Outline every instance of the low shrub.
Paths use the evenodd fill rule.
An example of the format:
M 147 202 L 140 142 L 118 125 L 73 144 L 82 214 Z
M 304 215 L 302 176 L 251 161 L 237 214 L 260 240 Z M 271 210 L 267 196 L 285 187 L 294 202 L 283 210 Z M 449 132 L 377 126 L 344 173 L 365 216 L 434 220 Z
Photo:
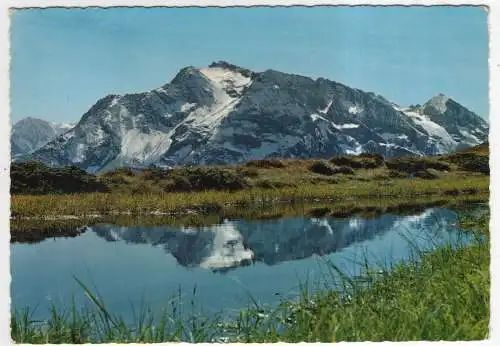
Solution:
M 425 169 L 425 170 L 415 172 L 414 174 L 414 178 L 415 177 L 423 179 L 438 179 L 439 177 L 438 175 L 434 173 L 429 169 Z
M 318 174 L 327 175 L 333 175 L 335 171 L 333 166 L 328 163 L 324 161 L 316 161 L 311 164 L 309 169 L 313 172 Z
M 489 162 L 489 156 L 485 155 L 479 155 L 475 153 L 471 152 L 465 152 L 463 153 L 456 153 L 451 155 L 446 158 L 446 160 L 455 164 L 461 169 L 467 171 L 478 172 L 490 175 Z
M 355 173 L 353 168 L 352 168 L 348 166 L 338 166 L 334 167 L 334 174 L 340 174 L 338 173 L 345 174 L 351 175 Z
M 150 186 L 149 186 L 144 182 L 143 181 L 136 184 L 135 184 L 131 186 L 129 191 L 133 194 L 147 194 L 152 192 L 153 191 Z
M 240 174 L 246 177 L 249 177 L 254 178 L 258 176 L 259 176 L 259 172 L 257 168 L 258 167 L 245 167 L 239 166 L 235 169 L 237 174 Z
M 113 185 L 117 186 L 120 185 L 124 185 L 128 184 L 128 182 L 123 175 L 109 175 L 107 176 L 102 176 L 100 180 L 107 185 Z
M 407 178 L 408 176 L 408 174 L 397 170 L 391 170 L 393 169 L 389 170 L 388 175 L 389 178 Z
M 149 169 L 145 169 L 141 174 L 141 177 L 146 180 L 152 180 L 156 181 L 169 178 L 168 177 L 170 171 L 157 168 L 147 168 Z
M 251 160 L 246 163 L 245 166 L 249 167 L 266 168 L 283 168 L 287 166 L 280 160 L 278 159 L 262 159 L 260 160 Z
M 189 191 L 193 189 L 192 185 L 189 179 L 181 174 L 178 174 L 180 173 L 174 171 L 170 175 L 168 180 L 161 184 L 161 185 L 165 191 L 170 192 L 178 192 Z
M 49 167 L 37 161 L 27 161 L 29 162 L 15 163 L 11 163 L 11 194 L 33 194 L 33 195 L 54 193 L 59 194 L 68 193 L 91 192 L 105 192 L 109 190 L 105 184 L 99 181 L 95 175 L 89 174 L 83 170 L 75 166 L 69 166 L 57 168 Z
M 236 190 L 243 189 L 249 185 L 242 174 L 238 174 L 232 170 L 226 168 L 214 167 L 183 167 L 181 168 L 175 169 L 168 174 L 167 182 L 164 188 L 167 191 L 177 191 L 175 192 L 190 191 L 217 190 Z
M 354 174 L 354 170 L 350 167 L 346 166 L 335 166 L 331 164 L 326 161 L 320 160 L 322 161 L 316 161 L 311 164 L 309 168 L 309 170 L 315 173 L 325 175 L 333 175 L 342 173 L 343 174 Z
M 122 167 L 112 171 L 104 173 L 102 176 L 106 177 L 117 176 L 128 176 L 130 177 L 135 175 L 131 168 L 126 167 Z
M 362 168 L 376 168 L 380 167 L 384 165 L 384 159 L 381 155 L 369 153 L 363 153 L 357 156 L 337 156 L 330 159 L 330 162 L 338 166 L 345 166 L 357 169 Z
M 386 161 L 386 165 L 389 169 L 409 173 L 415 173 L 427 170 L 428 169 L 434 169 L 438 171 L 448 171 L 451 169 L 450 165 L 444 162 L 439 161 L 435 159 L 422 157 L 402 157 L 392 160 Z

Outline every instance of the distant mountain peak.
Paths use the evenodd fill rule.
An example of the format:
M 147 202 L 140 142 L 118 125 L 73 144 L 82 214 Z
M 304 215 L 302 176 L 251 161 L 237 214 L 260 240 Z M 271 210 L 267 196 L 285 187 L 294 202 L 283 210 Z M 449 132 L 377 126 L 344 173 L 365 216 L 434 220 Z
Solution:
M 210 68 L 220 68 L 233 71 L 238 72 L 247 77 L 250 77 L 253 73 L 252 71 L 242 67 L 233 64 L 226 61 L 221 60 L 219 61 L 213 62 L 207 67 Z
M 433 115 L 444 114 L 447 110 L 448 109 L 447 105 L 449 101 L 453 101 L 451 98 L 442 93 L 439 93 L 427 101 L 423 106 L 424 113 L 432 114 Z
M 59 135 L 71 129 L 76 125 L 72 124 L 58 124 L 34 117 L 26 117 L 15 123 L 12 128 L 11 141 L 11 149 L 13 157 L 18 157 L 32 152 L 40 148 Z
M 27 123 L 35 123 L 33 122 L 40 123 L 48 123 L 44 120 L 39 118 L 28 116 L 19 120 L 16 124 L 19 125 Z
M 199 69 L 193 66 L 188 66 L 183 68 L 176 74 L 176 75 L 173 79 L 170 84 L 179 84 L 183 82 L 186 78 L 192 78 L 193 76 L 197 77 L 201 77 L 202 76 Z
M 152 165 L 213 164 L 233 164 L 255 159 L 279 157 L 288 158 L 325 158 L 340 154 L 377 153 L 387 157 L 406 155 L 429 155 L 446 153 L 455 150 L 460 145 L 475 145 L 487 140 L 489 126 L 475 114 L 442 94 L 437 95 L 423 105 L 405 110 L 375 93 L 370 93 L 322 78 L 314 78 L 276 71 L 253 72 L 225 61 L 218 61 L 201 68 L 190 66 L 181 69 L 170 83 L 154 90 L 117 97 L 110 95 L 100 100 L 86 112 L 75 127 L 34 152 L 30 157 L 53 166 L 74 164 L 91 172 L 102 172 L 125 166 L 140 167 Z

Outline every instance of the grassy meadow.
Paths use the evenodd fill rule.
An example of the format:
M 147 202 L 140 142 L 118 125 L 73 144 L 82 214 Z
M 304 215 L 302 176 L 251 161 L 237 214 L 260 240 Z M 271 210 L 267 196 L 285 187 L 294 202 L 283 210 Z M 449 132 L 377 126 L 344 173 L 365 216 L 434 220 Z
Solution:
M 290 160 L 272 159 L 252 161 L 235 166 L 179 167 L 172 170 L 148 169 L 136 172 L 125 168 L 95 176 L 74 168 L 53 169 L 34 163 L 17 164 L 12 170 L 11 213 L 14 218 L 68 216 L 83 217 L 121 214 L 130 215 L 183 215 L 195 213 L 218 213 L 242 207 L 256 209 L 268 208 L 272 205 L 298 203 L 330 203 L 340 209 L 350 209 L 408 203 L 413 200 L 434 199 L 452 200 L 472 196 L 479 200 L 487 201 L 489 190 L 488 146 L 446 156 L 386 160 L 376 155 L 345 156 L 335 157 L 329 160 Z

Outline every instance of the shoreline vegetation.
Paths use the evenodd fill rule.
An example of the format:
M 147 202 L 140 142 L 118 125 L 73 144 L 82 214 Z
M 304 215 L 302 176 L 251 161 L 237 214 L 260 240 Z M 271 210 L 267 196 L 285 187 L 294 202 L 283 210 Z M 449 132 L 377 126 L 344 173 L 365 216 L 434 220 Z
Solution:
M 483 204 L 488 200 L 488 196 L 485 192 L 477 194 L 461 194 L 451 200 L 445 196 L 431 196 L 414 198 L 409 202 L 407 198 L 397 198 L 376 200 L 372 199 L 332 203 L 326 203 L 318 202 L 314 203 L 284 204 L 272 205 L 266 208 L 229 208 L 209 213 L 189 213 L 178 215 L 95 215 L 79 217 L 74 216 L 58 217 L 35 217 L 15 218 L 10 221 L 11 243 L 36 243 L 47 238 L 64 237 L 75 237 L 85 232 L 87 228 L 95 224 L 107 223 L 126 227 L 135 226 L 160 226 L 167 225 L 171 226 L 198 227 L 208 226 L 221 223 L 225 220 L 243 219 L 252 220 L 265 220 L 299 216 L 341 218 L 356 216 L 367 218 L 374 218 L 386 213 L 406 215 L 421 212 L 427 208 L 438 207 L 456 209 L 462 209 L 474 204 Z
M 339 156 L 326 160 L 264 159 L 233 166 L 212 166 L 176 167 L 171 170 L 147 169 L 135 171 L 126 167 L 98 175 L 89 174 L 75 167 L 49 168 L 37 162 L 13 163 L 11 170 L 11 217 L 16 220 L 30 218 L 88 218 L 115 215 L 133 215 L 138 216 L 153 215 L 181 217 L 194 214 L 229 214 L 240 208 L 260 210 L 283 204 L 328 203 L 340 210 L 371 208 L 384 205 L 407 204 L 414 200 L 434 200 L 475 199 L 486 202 L 489 192 L 489 146 L 485 144 L 462 152 L 432 157 L 405 157 L 387 160 L 376 154 L 362 154 L 358 156 Z
M 15 309 L 11 315 L 11 334 L 14 341 L 20 343 L 107 343 L 130 342 L 293 342 L 379 341 L 448 340 L 480 340 L 488 337 L 490 280 L 489 273 L 489 214 L 475 215 L 465 212 L 460 221 L 462 227 L 474 236 L 471 244 L 454 246 L 448 245 L 429 252 L 417 251 L 417 255 L 398 265 L 378 271 L 367 271 L 359 277 L 353 278 L 344 277 L 338 282 L 331 283 L 315 294 L 303 288 L 299 297 L 292 301 L 283 301 L 279 306 L 264 308 L 257 305 L 240 311 L 233 321 L 217 317 L 211 318 L 198 314 L 195 304 L 188 308 L 192 312 L 188 318 L 181 317 L 180 310 L 175 305 L 165 307 L 161 316 L 155 316 L 147 306 L 141 306 L 133 325 L 127 324 L 121 317 L 112 315 L 106 308 L 105 304 L 77 279 L 92 305 L 90 309 L 80 310 L 73 304 L 62 310 L 52 307 L 48 321 L 31 321 L 31 309 Z M 332 264 L 330 270 L 337 271 L 336 267 Z M 325 283 L 329 279 L 326 272 Z

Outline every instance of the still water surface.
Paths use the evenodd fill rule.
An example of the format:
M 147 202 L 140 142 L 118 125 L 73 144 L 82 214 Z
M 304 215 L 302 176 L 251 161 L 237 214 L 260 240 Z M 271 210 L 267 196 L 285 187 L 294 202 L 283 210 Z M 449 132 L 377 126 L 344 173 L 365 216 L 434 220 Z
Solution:
M 225 221 L 221 224 L 198 228 L 186 227 L 123 227 L 107 224 L 92 226 L 83 234 L 75 238 L 62 238 L 48 239 L 36 244 L 12 244 L 11 249 L 11 295 L 14 308 L 32 307 L 38 306 L 34 317 L 43 318 L 48 316 L 49 305 L 66 306 L 74 296 L 78 305 L 88 302 L 73 277 L 77 277 L 92 289 L 96 288 L 111 312 L 126 318 L 131 315 L 131 304 L 138 308 L 142 299 L 158 311 L 181 290 L 181 303 L 189 305 L 196 287 L 195 303 L 206 313 L 231 313 L 250 305 L 250 294 L 260 305 L 275 304 L 282 299 L 298 297 L 300 282 L 319 284 L 332 277 L 328 274 L 328 263 L 332 263 L 350 276 L 362 274 L 366 264 L 371 268 L 388 268 L 413 255 L 415 249 L 428 250 L 446 244 L 456 244 L 470 241 L 469 237 L 456 228 L 457 214 L 448 209 L 432 208 L 414 215 L 402 216 L 387 214 L 370 219 L 357 216 L 343 219 L 300 217 L 285 217 L 275 220 L 246 221 L 242 220 Z

